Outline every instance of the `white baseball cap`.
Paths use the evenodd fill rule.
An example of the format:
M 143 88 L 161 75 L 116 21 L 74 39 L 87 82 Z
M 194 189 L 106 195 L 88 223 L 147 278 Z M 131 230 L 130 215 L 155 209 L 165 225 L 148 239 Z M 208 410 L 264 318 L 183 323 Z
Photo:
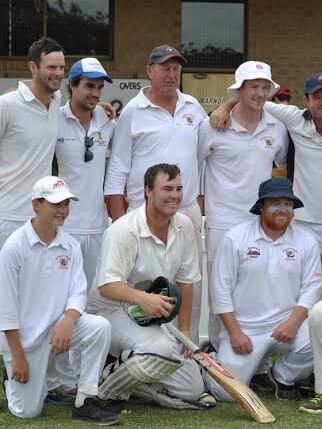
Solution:
M 255 61 L 248 61 L 243 63 L 236 69 L 235 74 L 235 83 L 229 87 L 227 90 L 230 96 L 233 97 L 238 98 L 238 91 L 242 85 L 245 80 L 264 79 L 270 81 L 270 87 L 269 98 L 279 89 L 279 85 L 272 80 L 271 69 L 269 65 L 263 62 Z
M 32 201 L 36 199 L 43 198 L 49 202 L 55 204 L 63 201 L 67 199 L 71 199 L 77 201 L 79 200 L 75 195 L 71 193 L 67 185 L 61 178 L 54 176 L 46 176 L 36 182 L 33 188 L 32 195 Z

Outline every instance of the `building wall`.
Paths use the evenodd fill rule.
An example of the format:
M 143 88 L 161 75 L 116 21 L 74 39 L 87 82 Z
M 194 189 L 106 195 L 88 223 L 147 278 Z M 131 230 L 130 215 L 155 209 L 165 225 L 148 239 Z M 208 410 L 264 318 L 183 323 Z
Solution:
M 322 17 L 321 0 L 312 0 L 308 1 L 298 0 L 281 0 L 277 1 L 267 0 L 247 0 L 247 25 L 246 42 L 248 59 L 258 59 L 269 63 L 273 70 L 273 76 L 277 82 L 289 85 L 294 95 L 294 103 L 300 105 L 302 101 L 303 82 L 307 76 L 322 70 L 321 40 L 320 36 Z M 181 18 L 181 0 L 163 0 L 159 2 L 148 0 L 115 0 L 114 41 L 114 53 L 113 60 L 102 60 L 105 65 L 114 78 L 146 78 L 145 69 L 148 55 L 153 46 L 164 43 L 169 43 L 179 48 L 180 42 Z M 0 77 L 19 77 L 28 75 L 25 58 L 19 59 L 0 59 Z M 67 68 L 73 62 L 76 58 L 67 58 Z
M 163 0 L 160 2 L 152 2 L 149 0 L 115 0 L 114 41 L 114 51 L 113 60 L 109 60 L 101 59 L 114 78 L 146 78 L 146 70 L 147 57 L 154 46 L 167 43 L 179 48 L 181 37 L 181 0 Z M 26 64 L 26 58 L 0 59 L 0 77 L 23 77 L 28 76 L 28 70 Z M 66 57 L 67 68 L 77 59 Z M 63 39 L 61 43 L 63 46 Z
M 248 52 L 248 58 L 266 61 L 272 66 L 274 78 L 279 84 L 288 84 L 294 96 L 293 102 L 299 106 L 303 105 L 303 92 L 304 82 L 307 77 L 322 70 L 322 54 L 321 35 L 322 7 L 321 0 L 312 0 L 308 1 L 300 0 L 281 0 L 277 1 L 267 0 L 248 0 L 247 14 L 248 28 L 247 38 Z

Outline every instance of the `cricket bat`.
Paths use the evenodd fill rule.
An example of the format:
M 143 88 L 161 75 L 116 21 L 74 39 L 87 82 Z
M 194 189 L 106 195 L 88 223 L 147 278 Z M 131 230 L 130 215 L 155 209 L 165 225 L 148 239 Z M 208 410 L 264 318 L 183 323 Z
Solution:
M 197 345 L 196 345 L 173 325 L 171 324 L 166 324 L 167 328 L 170 333 L 189 350 L 193 353 L 192 358 L 194 360 L 217 382 L 227 391 L 246 412 L 252 419 L 259 423 L 270 423 L 275 421 L 275 418 L 256 393 L 252 391 L 249 387 L 235 377 L 210 356 L 206 353 L 201 351 Z

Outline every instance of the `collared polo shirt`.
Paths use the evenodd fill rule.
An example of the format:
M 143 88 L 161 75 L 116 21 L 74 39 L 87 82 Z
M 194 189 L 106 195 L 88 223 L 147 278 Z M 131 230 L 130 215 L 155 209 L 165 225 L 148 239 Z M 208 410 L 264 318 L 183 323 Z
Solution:
M 305 207 L 295 210 L 295 218 L 303 221 L 322 224 L 322 137 L 317 131 L 313 120 L 306 120 L 303 116 L 304 111 L 294 106 L 271 103 L 265 103 L 265 109 L 286 125 L 289 132 L 294 143 L 295 149 L 293 188 L 295 195 L 303 201 Z
M 73 238 L 60 229 L 52 243 L 48 245 L 42 242 L 32 226 L 29 220 L 25 225 L 16 230 L 7 240 L 0 253 L 0 331 L 18 329 L 24 350 L 29 351 L 36 347 L 47 336 L 48 332 L 67 309 L 75 309 L 81 313 L 85 310 L 87 289 L 85 275 L 83 271 L 83 262 L 79 243 Z M 0 350 L 9 351 L 5 335 L 0 333 Z
M 296 306 L 302 306 L 310 309 L 315 303 L 321 299 L 321 265 L 318 245 L 315 239 L 303 229 L 293 224 L 289 226 L 284 234 L 275 241 L 266 236 L 260 225 L 260 217 L 239 225 L 233 228 L 225 234 L 217 252 L 213 270 L 213 281 L 210 287 L 212 298 L 213 314 L 219 314 L 233 312 L 243 332 L 247 334 L 256 334 L 270 331 L 289 316 Z
M 147 88 L 143 88 L 136 97 L 129 102 L 121 113 L 115 131 L 108 170 L 108 177 L 105 189 L 105 194 L 124 194 L 125 185 L 127 185 L 127 197 L 130 205 L 137 206 L 144 202 L 144 174 L 150 166 L 161 163 L 177 164 L 180 168 L 183 186 L 183 194 L 182 207 L 187 206 L 197 199 L 199 187 L 198 180 L 197 149 L 199 124 L 207 116 L 204 110 L 195 98 L 177 91 L 178 96 L 175 113 L 173 116 L 165 109 L 152 103 L 144 94 Z
M 78 118 L 72 113 L 69 100 L 61 109 L 60 114 L 58 137 L 55 150 L 58 164 L 59 176 L 66 181 L 72 192 L 80 198 L 78 202 L 70 201 L 70 213 L 63 226 L 64 230 L 73 234 L 90 234 L 103 233 L 108 225 L 108 216 L 106 206 L 104 202 L 104 185 L 107 161 L 109 154 L 109 145 L 113 132 L 115 126 L 115 122 L 109 120 L 104 110 L 99 105 L 94 109 L 90 125 L 87 136 L 93 139 L 93 145 L 90 149 L 94 156 L 92 160 L 88 162 L 84 163 L 85 143 L 86 132 L 80 123 Z
M 226 132 L 214 130 L 207 119 L 200 126 L 198 153 L 199 169 L 203 166 L 204 160 L 205 190 L 205 205 L 206 223 L 208 228 L 228 229 L 251 218 L 250 208 L 257 199 L 259 184 L 271 177 L 273 160 L 280 166 L 285 165 L 288 142 L 287 132 L 284 125 L 267 113 L 263 113 L 262 117 L 257 126 L 255 132 L 251 134 L 231 117 L 231 124 Z
M 31 200 L 32 188 L 36 181 L 45 176 L 50 175 L 55 145 L 57 137 L 59 109 L 61 98 L 60 91 L 54 93 L 48 110 L 34 95 L 30 89 L 27 82 L 20 82 L 17 90 L 0 96 L 0 220 L 27 221 L 33 214 Z
M 105 232 L 101 251 L 98 261 L 96 276 L 89 294 L 88 307 L 89 311 L 96 311 L 102 309 L 112 309 L 121 304 L 107 299 L 100 295 L 98 288 L 108 283 L 115 282 L 127 282 L 130 287 L 134 287 L 136 283 L 154 279 L 159 276 L 165 276 L 170 282 L 195 283 L 201 280 L 198 263 L 198 256 L 192 223 L 189 218 L 181 213 L 176 213 L 170 221 L 167 244 L 152 234 L 148 226 L 146 218 L 145 204 L 121 217 Z

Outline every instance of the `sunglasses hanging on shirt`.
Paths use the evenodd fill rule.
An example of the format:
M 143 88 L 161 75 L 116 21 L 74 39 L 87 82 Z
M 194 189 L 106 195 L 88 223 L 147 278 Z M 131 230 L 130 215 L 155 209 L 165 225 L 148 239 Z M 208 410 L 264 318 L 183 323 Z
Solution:
M 86 133 L 85 138 L 85 142 L 84 140 L 85 147 L 84 162 L 86 163 L 92 160 L 93 160 L 94 156 L 93 152 L 90 149 L 93 145 L 94 144 L 93 137 L 88 137 Z

